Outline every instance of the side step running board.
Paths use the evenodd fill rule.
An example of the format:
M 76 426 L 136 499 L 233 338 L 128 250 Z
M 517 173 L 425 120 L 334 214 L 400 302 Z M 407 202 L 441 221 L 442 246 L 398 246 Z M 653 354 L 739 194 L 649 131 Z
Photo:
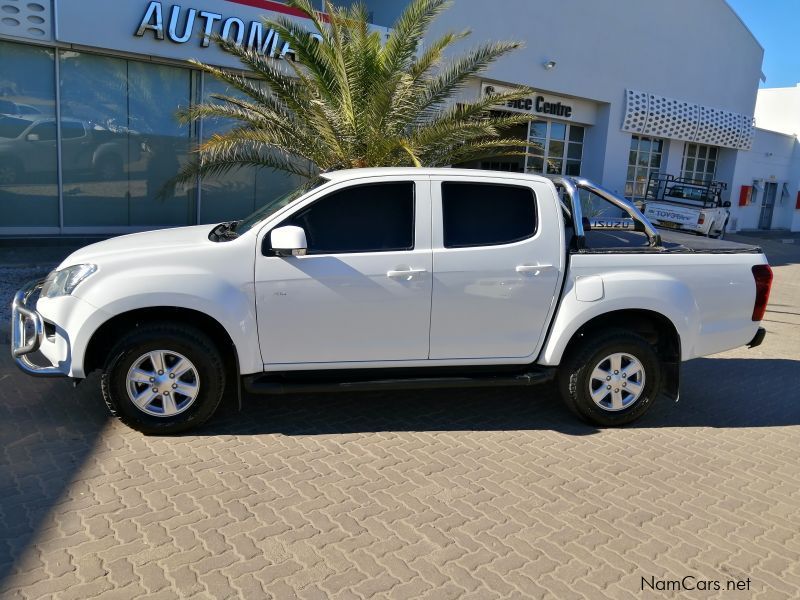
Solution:
M 243 380 L 244 388 L 250 394 L 272 394 L 276 395 L 298 393 L 349 392 L 388 390 L 407 390 L 430 389 L 503 387 L 512 386 L 528 386 L 537 385 L 552 380 L 557 370 L 551 367 L 514 375 L 487 375 L 471 377 L 435 377 L 405 378 L 353 381 L 327 381 L 299 380 L 295 381 L 277 380 L 269 375 L 244 376 Z

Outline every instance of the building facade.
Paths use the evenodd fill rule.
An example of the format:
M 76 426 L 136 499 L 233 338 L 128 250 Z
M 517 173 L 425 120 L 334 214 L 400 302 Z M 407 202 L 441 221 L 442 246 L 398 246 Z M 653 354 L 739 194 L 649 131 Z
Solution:
M 292 13 L 284 4 L 268 0 L 125 0 L 0 0 L 0 235 L 106 234 L 239 218 L 298 182 L 273 171 L 246 170 L 158 194 L 197 144 L 221 124 L 180 125 L 174 112 L 225 88 L 191 66 L 190 58 L 228 67 L 239 66 L 208 39 L 216 33 L 260 50 L 278 61 L 292 60 L 291 48 L 260 23 L 259 16 Z M 454 51 L 482 41 L 511 39 L 523 41 L 525 47 L 501 60 L 462 93 L 472 95 L 489 94 L 506 86 L 526 85 L 536 90 L 528 99 L 496 109 L 530 114 L 530 124 L 514 134 L 528 136 L 531 156 L 523 160 L 498 159 L 473 165 L 477 167 L 586 176 L 634 200 L 644 197 L 650 175 L 660 173 L 727 183 L 726 197 L 733 205 L 729 229 L 758 228 L 800 229 L 800 210 L 795 210 L 797 145 L 794 137 L 760 130 L 751 126 L 764 51 L 724 0 L 643 0 L 560 0 L 505 0 L 490 9 L 479 0 L 458 0 L 434 23 L 430 36 L 471 28 L 473 34 Z M 396 0 L 366 0 L 376 28 L 385 31 L 408 2 Z M 768 219 L 761 204 L 773 199 Z

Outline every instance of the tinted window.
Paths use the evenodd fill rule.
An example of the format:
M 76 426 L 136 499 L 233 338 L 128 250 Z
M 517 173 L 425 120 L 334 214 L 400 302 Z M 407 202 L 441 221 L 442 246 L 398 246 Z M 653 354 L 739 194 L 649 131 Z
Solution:
M 530 188 L 525 187 L 490 184 L 445 182 L 442 186 L 444 245 L 448 248 L 505 244 L 531 237 L 536 232 L 536 215 L 535 196 Z
M 62 138 L 66 139 L 83 137 L 85 133 L 84 126 L 80 123 L 71 122 L 62 120 L 61 126 L 62 132 Z
M 17 138 L 26 128 L 30 126 L 30 121 L 11 117 L 0 117 L 0 137 L 5 138 Z
M 411 250 L 414 242 L 414 184 L 410 182 L 399 182 L 357 186 L 348 188 L 331 193 L 301 211 L 282 224 L 302 227 L 307 235 L 308 254 Z
M 55 122 L 47 122 L 36 125 L 28 132 L 39 136 L 39 141 L 51 141 L 56 139 L 56 126 Z

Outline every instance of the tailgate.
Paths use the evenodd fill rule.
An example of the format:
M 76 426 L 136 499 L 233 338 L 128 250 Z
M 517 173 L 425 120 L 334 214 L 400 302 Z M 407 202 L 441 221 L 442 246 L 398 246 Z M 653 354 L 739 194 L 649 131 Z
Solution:
M 655 224 L 684 228 L 695 228 L 697 224 L 700 210 L 660 203 L 647 203 L 644 213 L 647 218 Z

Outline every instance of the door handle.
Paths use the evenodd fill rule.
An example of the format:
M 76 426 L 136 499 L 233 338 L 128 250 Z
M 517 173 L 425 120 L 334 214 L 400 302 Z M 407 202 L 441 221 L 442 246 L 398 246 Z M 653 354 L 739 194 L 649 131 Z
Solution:
M 519 273 L 533 273 L 534 276 L 536 276 L 543 272 L 552 270 L 556 267 L 550 264 L 537 264 L 535 265 L 518 265 L 515 270 Z
M 428 271 L 425 269 L 419 269 L 409 268 L 411 269 L 399 270 L 389 270 L 387 273 L 387 277 L 392 278 L 406 278 L 406 280 L 410 280 L 414 275 L 417 275 Z

